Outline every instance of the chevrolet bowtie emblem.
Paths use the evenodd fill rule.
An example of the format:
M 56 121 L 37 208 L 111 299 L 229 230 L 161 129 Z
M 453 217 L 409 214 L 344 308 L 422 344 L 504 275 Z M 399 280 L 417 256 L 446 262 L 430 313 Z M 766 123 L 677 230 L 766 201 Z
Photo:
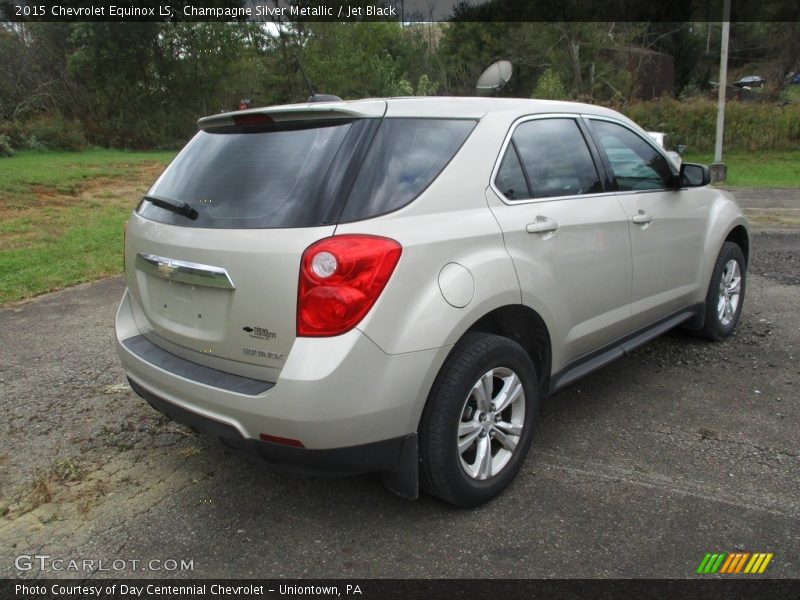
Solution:
M 178 268 L 171 263 L 167 262 L 159 262 L 158 267 L 158 271 L 165 277 L 169 278 Z

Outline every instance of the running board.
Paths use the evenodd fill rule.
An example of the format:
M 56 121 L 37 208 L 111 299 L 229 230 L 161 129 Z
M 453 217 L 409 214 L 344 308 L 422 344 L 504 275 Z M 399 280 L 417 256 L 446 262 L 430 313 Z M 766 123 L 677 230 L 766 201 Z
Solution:
M 592 372 L 630 353 L 637 348 L 654 339 L 684 322 L 694 318 L 703 305 L 701 304 L 681 311 L 619 340 L 608 346 L 578 359 L 553 376 L 548 393 L 552 394 L 582 378 Z

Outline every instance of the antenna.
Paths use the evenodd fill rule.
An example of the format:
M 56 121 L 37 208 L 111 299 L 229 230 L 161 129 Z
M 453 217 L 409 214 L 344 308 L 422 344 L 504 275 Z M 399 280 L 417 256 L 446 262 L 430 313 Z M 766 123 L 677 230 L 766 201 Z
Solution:
M 478 96 L 492 96 L 502 89 L 510 79 L 513 73 L 513 67 L 510 61 L 506 60 L 500 60 L 489 66 L 480 76 L 476 85 L 476 91 Z
M 297 65 L 309 89 L 311 94 L 312 99 L 316 94 L 312 85 L 297 55 L 298 54 L 293 54 Z
M 327 94 L 317 94 L 314 89 L 297 55 L 293 53 L 293 56 L 300 71 L 311 93 L 308 99 L 308 102 L 337 102 L 342 100 L 338 96 Z

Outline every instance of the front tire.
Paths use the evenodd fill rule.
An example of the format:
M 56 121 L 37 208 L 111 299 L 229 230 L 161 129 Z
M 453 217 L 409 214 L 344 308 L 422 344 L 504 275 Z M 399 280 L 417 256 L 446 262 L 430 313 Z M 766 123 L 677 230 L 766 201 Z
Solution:
M 727 337 L 732 333 L 740 318 L 744 300 L 746 280 L 746 262 L 743 254 L 739 246 L 731 242 L 725 242 L 721 249 L 714 267 L 707 294 L 704 327 L 697 332 L 700 336 L 713 341 L 717 341 Z
M 467 507 L 481 504 L 493 498 L 503 491 L 518 473 L 530 447 L 538 411 L 538 385 L 534 366 L 525 350 L 513 340 L 492 334 L 470 333 L 457 343 L 446 360 L 430 392 L 420 426 L 420 467 L 422 488 L 430 494 L 455 505 Z

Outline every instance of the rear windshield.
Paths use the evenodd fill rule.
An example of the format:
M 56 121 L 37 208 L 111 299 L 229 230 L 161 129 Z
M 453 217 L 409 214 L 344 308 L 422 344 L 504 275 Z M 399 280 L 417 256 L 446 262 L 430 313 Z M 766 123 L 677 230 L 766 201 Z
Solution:
M 179 154 L 150 189 L 147 195 L 178 204 L 187 203 L 199 214 L 194 220 L 144 201 L 139 210 L 140 216 L 160 222 L 183 226 L 213 228 L 285 228 L 317 226 L 333 222 L 360 220 L 395 210 L 409 203 L 429 185 L 452 158 L 475 126 L 474 120 L 402 119 L 372 119 L 301 122 L 199 132 Z
M 148 195 L 190 204 L 199 214 L 194 221 L 144 201 L 140 211 L 141 216 L 162 222 L 185 226 L 216 228 L 262 228 L 314 226 L 324 222 L 326 207 L 319 197 L 326 174 L 352 126 L 352 122 L 333 121 L 326 123 L 316 121 L 312 125 L 273 125 L 221 133 L 199 132 L 180 153 L 151 188 Z

